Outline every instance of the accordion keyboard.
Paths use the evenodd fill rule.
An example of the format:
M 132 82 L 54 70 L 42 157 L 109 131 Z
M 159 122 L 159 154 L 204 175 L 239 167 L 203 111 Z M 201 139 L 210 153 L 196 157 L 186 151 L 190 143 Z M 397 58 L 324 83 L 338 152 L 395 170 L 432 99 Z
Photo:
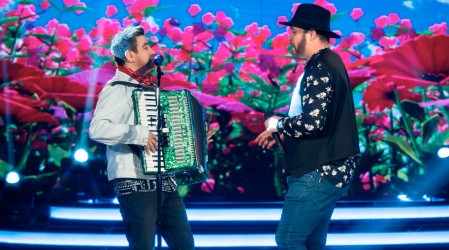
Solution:
M 150 132 L 157 136 L 158 135 L 157 131 L 157 127 L 158 119 L 157 114 L 156 91 L 142 91 L 138 97 L 138 114 L 141 126 L 142 125 L 148 126 Z M 157 158 L 158 152 L 148 154 L 143 154 L 144 162 L 144 172 L 149 173 L 156 173 L 157 171 L 158 160 Z M 161 172 L 165 171 L 163 157 L 163 152 L 161 152 Z

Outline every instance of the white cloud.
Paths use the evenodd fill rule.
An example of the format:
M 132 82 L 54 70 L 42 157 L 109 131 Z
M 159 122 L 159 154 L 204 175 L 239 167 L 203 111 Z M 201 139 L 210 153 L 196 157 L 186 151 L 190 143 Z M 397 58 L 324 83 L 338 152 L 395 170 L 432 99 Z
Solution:
M 414 1 L 408 0 L 404 1 L 403 0 L 403 5 L 407 7 L 407 8 L 414 9 L 413 2 Z M 448 0 L 440 0 L 442 1 L 446 1 Z M 441 1 L 439 0 L 437 0 L 439 1 Z
M 436 0 L 439 2 L 445 4 L 449 4 L 449 0 Z

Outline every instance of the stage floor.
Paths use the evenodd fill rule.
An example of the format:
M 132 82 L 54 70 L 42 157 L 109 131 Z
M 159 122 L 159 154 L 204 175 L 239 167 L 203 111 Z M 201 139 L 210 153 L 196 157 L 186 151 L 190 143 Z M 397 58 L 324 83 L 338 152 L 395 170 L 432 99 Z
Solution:
M 332 218 L 328 236 L 328 249 L 449 249 L 449 203 L 442 201 L 433 202 L 339 202 Z M 3 216 L 0 227 L 0 249 L 126 249 L 127 244 L 123 231 L 118 205 L 113 202 L 92 202 L 87 201 L 76 204 L 55 204 L 48 207 L 48 216 L 39 216 L 29 221 L 20 219 L 17 214 L 7 217 Z M 197 249 L 276 249 L 274 235 L 281 211 L 282 202 L 214 203 L 186 203 L 188 216 L 194 233 Z

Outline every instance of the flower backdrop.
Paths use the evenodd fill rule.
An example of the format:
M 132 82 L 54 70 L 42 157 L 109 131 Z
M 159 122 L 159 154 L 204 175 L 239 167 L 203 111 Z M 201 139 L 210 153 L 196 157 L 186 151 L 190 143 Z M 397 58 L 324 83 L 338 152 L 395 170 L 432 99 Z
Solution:
M 186 9 L 164 4 L 164 0 L 132 0 L 114 1 L 100 9 L 80 0 L 44 1 L 21 0 L 12 2 L 0 0 L 1 13 L 0 24 L 0 81 L 1 85 L 0 100 L 0 176 L 11 170 L 21 171 L 25 178 L 35 180 L 48 179 L 52 190 L 80 189 L 67 181 L 77 171 L 71 170 L 73 151 L 80 147 L 88 147 L 92 162 L 87 166 L 90 180 L 95 176 L 104 181 L 104 147 L 87 139 L 87 129 L 99 92 L 116 70 L 109 49 L 111 38 L 122 28 L 131 25 L 142 25 L 148 34 L 148 39 L 153 49 L 164 56 L 162 88 L 168 90 L 189 89 L 207 109 L 207 117 L 211 128 L 219 129 L 209 147 L 209 178 L 205 183 L 181 187 L 186 198 L 205 197 L 209 199 L 273 200 L 280 199 L 285 190 L 278 152 L 274 150 L 261 150 L 253 141 L 264 128 L 263 123 L 264 114 L 285 114 L 296 79 L 302 73 L 304 62 L 291 57 L 287 29 L 281 26 L 274 28 L 264 23 L 252 22 L 237 25 L 228 14 L 232 9 L 209 11 L 206 4 L 191 3 Z M 358 172 L 348 197 L 372 199 L 394 197 L 400 194 L 415 196 L 429 195 L 430 190 L 425 188 L 433 182 L 429 174 L 439 172 L 434 153 L 442 146 L 449 144 L 449 38 L 447 24 L 443 19 L 420 30 L 414 29 L 413 20 L 404 18 L 392 10 L 373 18 L 368 26 L 344 32 L 341 40 L 331 39 L 332 48 L 340 54 L 346 64 L 355 96 L 361 148 Z M 331 10 L 333 23 L 348 17 L 357 27 L 364 16 L 364 9 L 354 5 L 339 11 L 339 4 L 321 0 L 313 2 Z M 88 188 L 94 197 L 111 195 L 98 184 L 89 183 Z M 281 13 L 273 23 L 289 19 L 299 5 L 293 2 L 290 13 Z M 158 14 L 170 9 L 171 16 L 161 19 Z M 86 21 L 98 13 L 102 14 L 91 23 Z M 68 24 L 62 21 L 65 16 L 73 17 Z

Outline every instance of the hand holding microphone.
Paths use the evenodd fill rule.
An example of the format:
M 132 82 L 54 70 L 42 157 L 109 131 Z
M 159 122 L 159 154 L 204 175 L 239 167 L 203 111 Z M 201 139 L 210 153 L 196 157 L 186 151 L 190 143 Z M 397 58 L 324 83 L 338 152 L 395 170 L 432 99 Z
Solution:
M 280 135 L 279 134 L 276 127 L 279 117 L 275 116 L 269 118 L 266 116 L 265 126 L 267 129 L 258 136 L 255 141 L 263 148 L 270 148 L 274 145 L 277 144 L 280 152 L 282 154 L 286 153 L 285 152 Z

